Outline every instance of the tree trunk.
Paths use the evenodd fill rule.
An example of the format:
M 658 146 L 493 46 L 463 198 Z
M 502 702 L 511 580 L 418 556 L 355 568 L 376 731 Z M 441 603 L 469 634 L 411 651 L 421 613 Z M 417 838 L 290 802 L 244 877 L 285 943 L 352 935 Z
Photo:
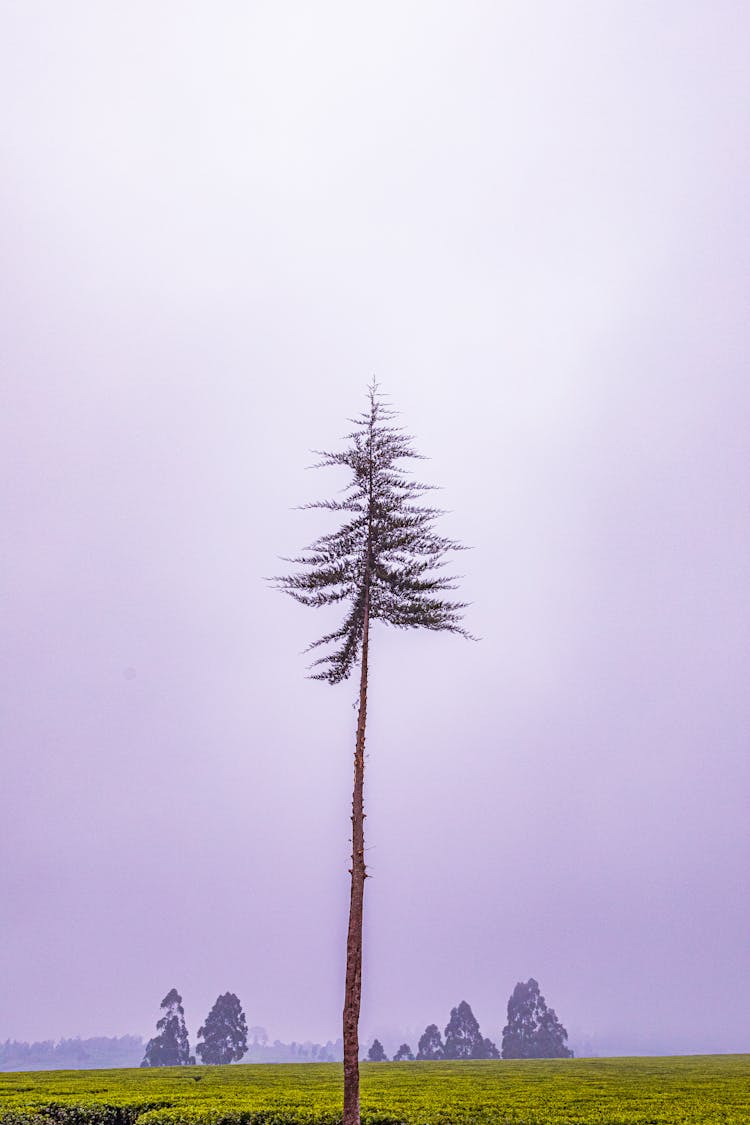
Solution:
M 362 938 L 363 920 L 363 895 L 366 872 L 364 854 L 364 819 L 363 796 L 365 737 L 367 697 L 369 627 L 369 588 L 366 592 L 364 616 L 358 717 L 354 761 L 354 780 L 352 804 L 352 856 L 350 909 L 348 933 L 344 1006 L 343 1013 L 344 1090 L 343 1125 L 360 1125 L 359 1070 L 358 1066 L 359 1050 L 358 1029 L 361 995 Z

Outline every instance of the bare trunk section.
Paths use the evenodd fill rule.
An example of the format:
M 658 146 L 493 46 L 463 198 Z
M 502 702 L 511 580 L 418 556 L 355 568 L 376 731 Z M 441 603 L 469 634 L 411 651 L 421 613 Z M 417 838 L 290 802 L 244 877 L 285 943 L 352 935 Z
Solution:
M 358 717 L 354 761 L 354 780 L 352 804 L 352 856 L 350 909 L 348 933 L 343 1024 L 344 1078 L 344 1102 L 343 1125 L 360 1125 L 359 1069 L 358 1065 L 359 1051 L 358 1029 L 361 995 L 362 939 L 363 919 L 363 896 L 366 873 L 364 853 L 364 818 L 363 795 L 368 666 L 369 624 L 369 587 L 365 597 Z

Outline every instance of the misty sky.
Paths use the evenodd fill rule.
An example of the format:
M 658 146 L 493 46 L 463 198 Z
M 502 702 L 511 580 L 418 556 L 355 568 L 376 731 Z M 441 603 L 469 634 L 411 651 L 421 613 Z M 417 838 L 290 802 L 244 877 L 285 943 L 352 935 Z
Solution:
M 336 448 L 375 373 L 429 460 L 422 474 L 442 486 L 443 530 L 475 548 L 458 559 L 475 645 L 450 636 L 374 630 L 368 747 L 368 865 L 362 1034 L 446 1022 L 450 1007 L 467 998 L 488 1036 L 498 1040 L 513 984 L 534 975 L 567 1027 L 627 1050 L 644 1042 L 676 1050 L 748 1050 L 750 590 L 748 313 L 750 154 L 750 11 L 735 0 L 331 3 L 4 0 L 0 5 L 1 630 L 0 1039 L 153 1032 L 160 999 L 176 985 L 193 1035 L 218 993 L 231 989 L 274 1039 L 336 1038 L 342 1004 L 355 684 L 333 688 L 306 680 L 303 648 L 337 618 L 294 605 L 263 582 L 327 526 L 323 514 L 293 509 L 344 484 L 334 472 L 308 472 L 312 448 Z

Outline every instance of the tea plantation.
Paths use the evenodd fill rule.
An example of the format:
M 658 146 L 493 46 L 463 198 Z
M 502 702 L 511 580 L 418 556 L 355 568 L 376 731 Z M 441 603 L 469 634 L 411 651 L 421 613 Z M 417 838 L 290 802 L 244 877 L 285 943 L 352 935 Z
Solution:
M 750 1125 L 750 1055 L 506 1062 L 448 1062 L 362 1064 L 362 1125 L 652 1125 Z M 342 1074 L 340 1064 L 306 1064 L 51 1072 L 0 1074 L 0 1125 L 256 1125 L 334 1125 L 341 1120 Z

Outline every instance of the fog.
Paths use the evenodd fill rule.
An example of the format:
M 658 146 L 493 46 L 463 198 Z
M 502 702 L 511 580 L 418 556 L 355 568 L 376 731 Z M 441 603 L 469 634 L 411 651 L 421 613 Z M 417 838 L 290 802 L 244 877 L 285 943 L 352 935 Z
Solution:
M 249 1019 L 282 1040 L 337 1038 L 342 1004 L 355 688 L 310 682 L 302 650 L 336 618 L 284 600 L 263 581 L 326 527 L 324 514 L 294 509 L 343 485 L 334 472 L 309 471 L 314 449 L 337 448 L 374 372 L 425 456 L 422 475 L 441 486 L 442 530 L 474 548 L 459 558 L 467 626 L 482 641 L 374 628 L 371 651 L 362 1037 L 446 1022 L 451 1007 L 467 998 L 487 1035 L 498 1041 L 514 983 L 533 975 L 576 1042 L 598 1051 L 747 1051 L 750 589 L 748 377 L 749 11 L 739 3 L 214 3 L 31 3 L 0 9 L 2 472 L 2 715 L 0 1039 L 153 1033 L 160 1000 L 173 985 L 182 993 L 192 1038 L 219 992 L 237 992 Z

